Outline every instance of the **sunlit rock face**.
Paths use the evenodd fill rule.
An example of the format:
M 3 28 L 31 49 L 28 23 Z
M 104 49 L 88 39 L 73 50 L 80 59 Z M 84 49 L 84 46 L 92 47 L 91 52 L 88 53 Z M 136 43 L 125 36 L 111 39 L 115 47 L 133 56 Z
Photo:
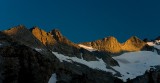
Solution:
M 104 51 L 114 54 L 114 53 L 118 53 L 128 51 L 139 51 L 145 47 L 146 43 L 141 40 L 140 39 L 136 37 L 132 37 L 126 41 L 126 42 L 122 44 L 118 42 L 118 40 L 114 37 L 109 37 L 105 38 L 101 40 L 97 40 L 92 42 L 88 42 L 82 43 L 81 44 L 92 47 L 93 48 L 98 49 L 100 51 Z
M 31 30 L 32 34 L 45 45 L 52 45 L 56 44 L 56 40 L 53 38 L 52 34 L 48 33 L 43 30 L 41 30 L 41 29 L 37 27 L 33 27 Z
M 88 46 L 90 46 L 97 49 L 101 51 L 106 51 L 112 53 L 118 53 L 122 51 L 121 45 L 117 40 L 116 38 L 111 36 L 112 37 L 107 37 L 101 40 L 97 40 L 92 42 L 81 43 Z
M 139 51 L 144 48 L 144 47 L 146 44 L 146 43 L 135 36 L 134 36 L 130 38 L 123 44 L 122 45 L 122 49 L 125 51 Z
M 3 31 L 3 33 L 9 36 L 17 41 L 22 44 L 24 44 L 28 46 L 30 46 L 34 48 L 35 47 L 43 47 L 44 45 L 30 32 L 25 26 L 21 25 L 14 27 L 10 29 Z
M 64 36 L 62 34 L 58 29 L 54 29 L 52 30 L 48 33 L 52 34 L 53 38 L 58 42 L 62 44 L 65 44 L 76 47 L 77 48 L 79 48 L 79 46 L 68 39 Z

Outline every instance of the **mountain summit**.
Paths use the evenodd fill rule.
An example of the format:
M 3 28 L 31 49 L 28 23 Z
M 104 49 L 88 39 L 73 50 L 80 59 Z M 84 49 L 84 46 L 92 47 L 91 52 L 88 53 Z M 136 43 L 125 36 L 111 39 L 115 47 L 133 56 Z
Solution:
M 143 49 L 146 44 L 146 43 L 135 36 L 134 36 L 130 38 L 126 41 L 126 42 L 122 44 L 122 49 L 125 51 L 139 51 Z
M 118 53 L 122 51 L 121 46 L 121 45 L 115 37 L 111 36 L 109 37 L 104 38 L 101 40 L 97 40 L 92 42 L 88 42 L 82 43 L 81 44 L 88 46 L 90 46 L 101 51 L 106 51 L 112 53 Z

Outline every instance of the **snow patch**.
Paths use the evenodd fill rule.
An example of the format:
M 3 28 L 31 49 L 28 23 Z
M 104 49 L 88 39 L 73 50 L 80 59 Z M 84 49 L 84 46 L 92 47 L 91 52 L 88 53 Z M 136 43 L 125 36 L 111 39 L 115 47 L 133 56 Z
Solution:
M 70 62 L 75 62 L 83 64 L 93 69 L 103 70 L 104 71 L 113 73 L 111 74 L 116 74 L 114 73 L 116 72 L 110 69 L 108 69 L 106 68 L 106 64 L 102 59 L 96 58 L 99 60 L 97 61 L 87 61 L 83 59 L 80 59 L 76 57 L 71 57 L 65 56 L 61 54 L 59 54 L 56 52 L 52 52 L 61 62 L 65 61 Z
M 132 79 L 136 78 L 136 77 L 144 74 L 146 70 L 148 70 L 152 67 L 150 66 L 155 66 L 160 65 L 160 56 L 157 54 L 153 52 L 147 51 L 138 51 L 140 52 L 135 52 L 125 53 L 119 56 L 113 57 L 117 62 L 118 60 L 118 62 L 120 66 L 116 66 L 112 67 L 112 68 L 121 73 L 122 77 L 117 77 L 123 80 L 124 81 L 125 81 L 129 78 Z
M 56 73 L 52 74 L 51 78 L 49 79 L 48 83 L 56 83 L 57 79 L 56 78 L 56 74 L 54 74 Z
M 41 52 L 42 50 L 43 49 L 37 48 L 35 48 L 36 51 Z
M 146 43 L 150 46 L 155 46 L 155 43 L 153 42 L 148 42 Z
M 160 40 L 155 40 L 156 45 L 157 44 L 160 44 Z
M 160 42 L 160 40 L 156 40 L 155 42 L 148 42 L 146 43 L 150 46 L 153 46 L 158 49 L 160 49 L 160 45 L 158 45 Z
M 80 47 L 85 49 L 91 52 L 93 51 L 97 51 L 98 50 L 91 47 L 80 44 L 79 45 Z

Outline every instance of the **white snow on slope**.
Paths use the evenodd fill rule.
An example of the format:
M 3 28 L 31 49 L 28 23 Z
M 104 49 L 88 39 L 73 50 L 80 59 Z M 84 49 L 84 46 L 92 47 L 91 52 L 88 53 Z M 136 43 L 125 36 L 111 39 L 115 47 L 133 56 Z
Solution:
M 119 72 L 124 76 L 118 78 L 122 79 L 124 81 L 126 81 L 127 78 L 134 79 L 132 78 L 136 78 L 136 77 L 144 74 L 146 70 L 148 70 L 152 67 L 150 66 L 155 66 L 160 65 L 160 55 L 157 54 L 153 52 L 147 51 L 138 51 L 140 52 L 135 52 L 125 53 L 119 56 L 113 57 L 117 62 L 118 60 L 118 62 L 120 66 L 121 67 L 117 66 L 111 67 L 113 68 Z
M 158 44 L 160 44 L 160 40 L 156 40 L 154 41 Z
M 148 42 L 146 43 L 150 46 L 155 46 L 155 43 L 153 42 Z
M 158 42 L 158 39 L 156 43 L 152 42 L 147 42 L 147 43 L 149 46 L 153 46 L 158 49 L 160 49 L 160 45 L 155 44 L 158 43 L 159 43 L 160 39 Z
M 154 47 L 158 49 L 160 49 L 160 45 L 155 45 Z
M 61 54 L 59 54 L 56 52 L 52 52 L 61 62 L 65 61 L 70 62 L 75 62 L 83 64 L 93 69 L 103 70 L 104 71 L 113 73 L 111 74 L 116 74 L 114 73 L 116 72 L 110 69 L 108 69 L 106 68 L 106 64 L 102 59 L 96 58 L 99 60 L 97 61 L 87 61 L 82 58 L 83 59 L 80 59 L 76 57 L 71 57 L 65 56 Z
M 35 48 L 35 50 L 39 52 L 43 50 L 40 48 Z
M 98 50 L 91 47 L 80 44 L 79 45 L 80 47 L 85 49 L 91 52 L 94 51 Z
M 56 78 L 56 74 L 54 74 L 56 73 L 52 74 L 51 78 L 49 79 L 48 83 L 56 83 L 57 79 Z

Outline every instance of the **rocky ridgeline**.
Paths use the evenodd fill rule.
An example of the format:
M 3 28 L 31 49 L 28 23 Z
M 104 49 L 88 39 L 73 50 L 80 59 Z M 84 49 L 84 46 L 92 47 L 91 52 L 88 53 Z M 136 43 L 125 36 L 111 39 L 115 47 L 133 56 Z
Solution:
M 110 37 L 103 38 L 102 40 L 98 40 L 91 42 L 87 42 L 81 43 L 81 44 L 92 47 L 99 50 L 100 51 L 105 51 L 113 54 L 115 53 L 119 53 L 129 51 L 139 51 L 141 50 L 145 47 L 146 43 L 138 38 L 134 36 L 130 38 L 124 43 L 122 43 L 122 44 L 118 42 L 118 40 L 114 37 L 110 36 Z
M 36 47 L 43 47 L 44 46 L 31 32 L 26 28 L 24 27 L 26 26 L 21 25 L 20 26 L 14 27 L 8 30 L 3 31 L 3 33 L 9 36 L 15 40 L 16 41 L 22 44 L 24 44 L 31 47 L 35 48 Z
M 57 30 L 56 29 L 49 32 L 46 32 L 36 27 L 29 29 L 28 29 L 24 26 L 20 26 L 14 27 L 8 30 L 1 32 L 0 39 L 0 43 L 6 42 L 4 43 L 2 47 L 0 47 L 1 51 L 0 52 L 0 56 L 2 56 L 0 59 L 4 59 L 2 63 L 1 61 L 0 67 L 1 65 L 2 70 L 0 70 L 0 82 L 7 83 L 47 83 L 50 77 L 54 72 L 57 74 L 57 78 L 58 82 L 63 83 L 71 83 L 69 82 L 77 83 L 81 83 L 81 81 L 89 83 L 92 83 L 96 81 L 98 83 L 100 82 L 103 83 L 107 82 L 112 83 L 115 81 L 113 80 L 120 80 L 114 77 L 113 77 L 111 73 L 95 69 L 92 69 L 82 64 L 76 63 L 70 63 L 65 61 L 61 62 L 57 58 L 52 52 L 52 51 L 60 53 L 70 57 L 76 57 L 80 59 L 82 59 L 82 58 L 87 61 L 97 61 L 97 56 L 101 56 L 102 55 L 107 57 L 101 57 L 108 66 L 113 65 L 118 65 L 118 64 L 111 56 L 106 53 L 91 52 L 82 48 L 81 48 L 76 44 L 72 42 L 65 37 Z M 2 66 L 5 66 L 8 65 L 7 68 Z
M 49 78 L 50 78 L 53 73 L 56 73 L 57 83 L 123 83 L 123 81 L 115 77 L 112 73 L 103 71 L 98 69 L 93 69 L 83 64 L 78 63 L 73 61 L 72 62 L 62 61 L 62 62 L 51 52 L 57 52 L 64 55 L 65 56 L 70 57 L 74 57 L 87 61 L 98 61 L 97 57 L 98 58 L 101 59 L 105 62 L 106 66 L 106 67 L 111 69 L 111 66 L 119 66 L 118 62 L 114 60 L 110 54 L 111 52 L 112 54 L 119 53 L 125 51 L 137 51 L 143 49 L 145 45 L 145 43 L 141 40 L 136 37 L 132 37 L 124 43 L 123 44 L 119 43 L 117 39 L 113 37 L 108 37 L 101 40 L 99 40 L 91 42 L 81 43 L 87 46 L 90 46 L 99 50 L 91 52 L 83 48 L 79 47 L 79 45 L 72 42 L 62 35 L 59 30 L 55 29 L 49 32 L 45 32 L 45 31 L 37 27 L 34 27 L 30 29 L 28 29 L 24 26 L 20 25 L 21 26 L 14 27 L 8 30 L 7 30 L 0 32 L 0 83 L 48 83 Z M 119 74 L 116 70 L 117 74 Z

